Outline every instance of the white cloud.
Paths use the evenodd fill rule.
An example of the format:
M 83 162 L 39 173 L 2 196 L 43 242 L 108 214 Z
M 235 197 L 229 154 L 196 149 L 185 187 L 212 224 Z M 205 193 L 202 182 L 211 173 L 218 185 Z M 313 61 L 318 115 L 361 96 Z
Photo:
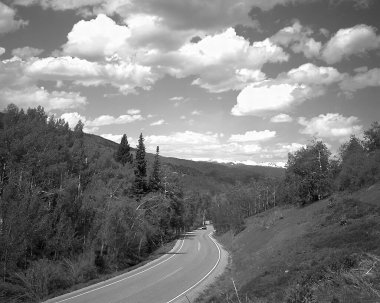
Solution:
M 31 61 L 25 69 L 25 73 L 30 77 L 46 80 L 70 80 L 85 86 L 97 86 L 109 83 L 113 86 L 118 88 L 121 93 L 126 94 L 135 92 L 135 87 L 141 87 L 148 90 L 152 84 L 156 81 L 157 76 L 152 73 L 150 67 L 140 65 L 129 62 L 116 60 L 115 62 L 103 63 L 93 62 L 82 59 L 66 56 L 64 57 L 49 57 Z
M 376 29 L 372 27 L 367 25 L 361 24 L 350 28 L 340 29 L 326 44 L 322 52 L 322 57 L 328 64 L 336 63 L 352 55 L 358 54 L 364 54 L 371 50 L 376 49 L 380 47 L 380 37 L 376 35 Z
M 6 51 L 6 49 L 2 47 L 0 47 L 0 56 L 2 56 Z
M 281 123 L 292 122 L 293 120 L 293 118 L 287 114 L 278 114 L 278 115 L 271 117 L 270 122 L 277 123 Z
M 280 148 L 275 151 L 277 153 L 281 153 L 286 154 L 290 152 L 294 152 L 306 146 L 306 145 L 298 143 L 294 143 L 294 142 L 289 144 L 285 143 L 280 143 L 276 145 Z
M 201 115 L 201 111 L 195 110 L 191 112 L 191 115 L 199 115 L 197 116 Z
M 228 141 L 231 142 L 246 142 L 265 141 L 274 138 L 276 135 L 276 131 L 265 130 L 263 131 L 248 131 L 243 134 L 235 134 L 231 135 Z
M 74 127 L 80 119 L 84 124 L 89 129 L 97 130 L 100 126 L 120 124 L 124 124 L 131 123 L 137 121 L 143 120 L 142 116 L 138 114 L 133 114 L 121 115 L 116 117 L 109 115 L 102 115 L 93 119 L 89 119 L 83 116 L 76 112 L 69 113 L 65 113 L 60 116 L 68 122 L 70 127 Z M 135 112 L 137 110 L 131 110 Z
M 192 83 L 202 87 L 212 92 L 221 92 L 233 89 L 241 89 L 248 83 L 262 80 L 266 77 L 260 70 L 265 63 L 271 62 L 273 63 L 287 61 L 289 56 L 283 51 L 281 47 L 275 45 L 269 39 L 251 43 L 242 37 L 238 36 L 233 28 L 230 28 L 218 34 L 207 36 L 196 43 L 188 43 L 183 46 L 176 52 L 174 52 L 168 56 L 169 63 L 167 67 L 168 73 L 176 77 L 186 77 L 192 75 L 196 75 L 199 77 Z
M 322 47 L 322 43 L 314 40 L 311 36 L 313 32 L 309 27 L 305 27 L 301 25 L 299 21 L 297 20 L 290 26 L 283 28 L 270 38 L 276 44 L 291 48 L 294 53 L 303 53 L 306 58 L 318 57 Z
M 17 20 L 15 19 L 16 15 L 16 11 L 12 8 L 0 2 L 0 34 L 2 34 L 14 31 L 18 29 L 23 26 L 27 25 L 28 23 L 27 21 L 21 20 L 23 19 Z
M 136 115 L 141 113 L 141 110 L 139 109 L 129 109 L 128 111 L 127 109 L 127 114 L 132 115 Z
M 17 48 L 12 50 L 12 55 L 23 59 L 27 59 L 33 57 L 35 57 L 41 54 L 44 50 L 42 49 L 25 46 L 27 47 Z
M 249 85 L 240 92 L 237 98 L 237 104 L 232 108 L 231 113 L 236 116 L 251 115 L 259 115 L 270 112 L 287 110 L 292 106 L 312 97 L 314 94 L 313 90 L 308 86 L 304 84 L 296 84 L 282 83 L 274 80 L 262 81 L 264 82 Z
M 149 125 L 153 126 L 157 126 L 165 124 L 165 120 L 161 119 L 160 120 L 153 122 Z
M 357 70 L 357 74 L 353 76 L 347 76 L 340 84 L 341 89 L 348 93 L 351 93 L 364 88 L 369 87 L 380 87 L 380 68 L 374 68 L 370 70 L 363 69 Z
M 175 101 L 180 101 L 184 100 L 184 97 L 180 96 L 176 96 L 172 97 L 168 100 Z
M 19 106 L 24 108 L 31 107 L 36 107 L 39 105 L 43 106 L 47 111 L 54 110 L 58 110 L 71 109 L 84 106 L 87 102 L 86 97 L 81 96 L 80 94 L 76 92 L 54 91 L 50 92 L 43 88 L 40 88 L 36 86 L 31 86 L 23 89 L 13 90 L 15 89 L 6 88 L 0 89 L 0 105 L 3 107 L 10 103 L 13 103 Z
M 107 125 L 121 124 L 125 124 L 130 123 L 141 120 L 143 120 L 143 118 L 140 114 L 134 115 L 130 115 L 126 114 L 128 115 L 121 115 L 117 117 L 116 117 L 109 115 L 102 115 L 92 120 L 86 120 L 85 125 L 88 126 L 95 126 L 95 127 Z
M 359 120 L 356 116 L 344 117 L 343 115 L 336 113 L 328 113 L 324 115 L 322 114 L 309 120 L 304 117 L 299 117 L 298 123 L 305 127 L 299 131 L 304 134 L 315 136 L 323 138 L 336 139 L 343 141 L 347 139 L 351 135 L 360 133 L 362 130 L 362 126 L 358 124 Z
M 108 140 L 115 141 L 113 142 L 120 143 L 121 141 L 121 139 L 123 135 L 106 134 L 101 134 L 100 136 Z M 130 141 L 130 138 L 128 138 L 128 141 Z
M 321 85 L 329 85 L 333 83 L 341 81 L 343 79 L 343 75 L 333 67 L 318 67 L 311 63 L 307 63 L 302 65 L 297 68 L 290 70 L 286 75 L 289 80 L 295 83 L 299 83 Z
M 70 113 L 63 113 L 60 117 L 60 118 L 65 120 L 69 125 L 70 128 L 74 128 L 80 120 L 84 123 L 85 123 L 86 119 L 85 117 L 81 115 L 77 112 L 72 112 Z
M 125 46 L 127 40 L 131 35 L 130 29 L 126 26 L 117 25 L 112 19 L 100 13 L 95 19 L 87 21 L 83 20 L 80 21 L 74 25 L 72 31 L 67 35 L 68 41 L 63 46 L 63 52 L 66 54 L 83 58 L 100 58 L 112 56 L 117 53 L 121 48 Z

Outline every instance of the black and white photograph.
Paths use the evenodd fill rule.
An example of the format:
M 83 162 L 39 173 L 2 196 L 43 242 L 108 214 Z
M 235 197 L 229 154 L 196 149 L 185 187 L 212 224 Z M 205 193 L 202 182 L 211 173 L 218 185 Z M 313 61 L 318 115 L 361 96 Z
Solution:
M 380 0 L 0 0 L 0 303 L 380 303 Z

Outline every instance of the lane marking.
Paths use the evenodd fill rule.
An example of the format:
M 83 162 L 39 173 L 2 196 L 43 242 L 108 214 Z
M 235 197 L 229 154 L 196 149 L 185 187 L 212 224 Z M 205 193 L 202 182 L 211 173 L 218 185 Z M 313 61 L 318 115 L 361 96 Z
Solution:
M 136 276 L 141 274 L 158 266 L 166 262 L 177 255 L 175 254 L 178 253 L 182 248 L 184 243 L 184 239 L 182 239 L 182 243 L 179 249 L 171 256 L 167 259 L 158 263 L 153 266 L 146 269 L 142 271 L 132 275 L 116 281 L 96 288 L 79 294 L 72 297 L 67 298 L 59 301 L 52 301 L 55 303 L 59 303 L 74 299 L 75 298 L 85 295 L 112 285 L 119 283 L 128 279 Z
M 200 251 L 201 245 L 199 239 L 198 242 L 198 253 Z
M 173 272 L 156 281 L 154 284 L 155 284 L 175 274 L 184 268 L 182 267 L 179 268 Z
M 218 259 L 216 263 L 210 271 L 200 280 L 177 296 L 169 301 L 165 302 L 167 303 L 171 303 L 178 299 L 201 283 L 202 282 L 212 273 L 219 263 L 221 258 L 221 251 L 218 244 L 210 235 L 214 233 L 212 231 L 208 236 L 216 246 L 218 250 Z

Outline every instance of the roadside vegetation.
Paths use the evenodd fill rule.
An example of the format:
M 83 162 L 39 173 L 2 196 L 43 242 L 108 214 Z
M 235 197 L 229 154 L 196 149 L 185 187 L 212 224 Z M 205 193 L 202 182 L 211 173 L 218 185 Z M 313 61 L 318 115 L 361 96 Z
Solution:
M 48 116 L 42 107 L 24 110 L 10 104 L 0 116 L 0 302 L 39 302 L 45 299 L 134 268 L 152 257 L 157 249 L 170 250 L 170 244 L 184 231 L 201 226 L 203 221 L 210 218 L 210 210 L 213 196 L 234 185 L 235 181 L 244 182 L 249 179 L 283 175 L 283 170 L 279 168 L 244 167 L 211 163 L 202 163 L 160 156 L 158 146 L 154 155 L 146 153 L 144 139 L 141 133 L 137 147 L 129 146 L 127 134 L 123 136 L 119 144 L 83 132 L 84 125 L 80 121 L 72 131 L 64 120 Z
M 218 238 L 231 254 L 232 260 L 226 273 L 220 277 L 216 283 L 199 297 L 197 302 L 279 302 L 296 303 L 319 302 L 379 302 L 380 298 L 380 124 L 376 122 L 364 132 L 362 140 L 353 136 L 341 146 L 339 157 L 331 157 L 331 153 L 323 142 L 314 140 L 307 146 L 289 155 L 284 179 L 278 183 L 278 180 L 265 180 L 238 185 L 234 191 L 218 196 L 213 204 L 213 220 L 219 234 Z

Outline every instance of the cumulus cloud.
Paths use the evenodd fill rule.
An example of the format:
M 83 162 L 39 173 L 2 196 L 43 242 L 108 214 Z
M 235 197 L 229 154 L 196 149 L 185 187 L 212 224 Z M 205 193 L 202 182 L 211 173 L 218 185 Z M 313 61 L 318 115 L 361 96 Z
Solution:
M 313 90 L 308 86 L 304 84 L 294 84 L 277 82 L 276 80 L 269 80 L 259 83 L 251 84 L 242 90 L 237 97 L 237 104 L 232 108 L 231 113 L 236 116 L 251 115 L 261 115 L 270 112 L 288 110 L 290 107 L 314 96 Z
M 8 6 L 1 2 L 0 3 L 0 34 L 2 34 L 14 31 L 18 29 L 23 26 L 27 25 L 29 23 L 28 22 L 21 19 L 16 20 L 16 11 L 12 8 Z
M 361 70 L 357 70 L 357 74 L 353 76 L 349 76 L 345 77 L 343 81 L 340 84 L 341 89 L 347 93 L 352 93 L 358 90 L 368 87 L 380 87 L 380 68 L 374 68 L 370 70 L 363 69 Z
M 112 56 L 117 53 L 121 48 L 125 46 L 127 40 L 131 35 L 130 29 L 126 26 L 118 25 L 110 18 L 100 13 L 96 18 L 88 21 L 82 20 L 75 24 L 67 37 L 68 41 L 63 46 L 63 52 L 66 54 L 83 58 L 100 58 Z
M 28 76 L 46 80 L 70 80 L 85 86 L 94 86 L 110 84 L 119 89 L 122 93 L 126 94 L 135 92 L 135 87 L 141 87 L 147 89 L 155 82 L 157 76 L 152 73 L 150 67 L 140 65 L 129 62 L 117 60 L 113 62 L 105 63 L 92 62 L 84 59 L 75 58 L 68 56 L 63 57 L 49 57 L 33 61 L 26 66 L 25 72 Z
M 6 51 L 6 49 L 2 47 L 0 47 L 0 56 L 2 56 Z
M 129 114 L 123 115 L 116 117 L 109 115 L 102 115 L 93 119 L 90 119 L 76 112 L 69 113 L 65 113 L 61 115 L 61 118 L 65 119 L 66 122 L 68 122 L 70 127 L 74 127 L 80 119 L 88 129 L 92 128 L 97 130 L 99 126 L 111 125 L 124 124 L 131 123 L 137 121 L 143 120 L 143 118 L 140 114 L 136 113 Z
M 0 89 L 0 103 L 1 107 L 5 108 L 7 104 L 12 103 L 24 108 L 31 107 L 36 107 L 39 105 L 43 106 L 47 111 L 54 110 L 60 110 L 71 109 L 83 106 L 87 103 L 86 97 L 82 96 L 76 92 L 54 91 L 50 92 L 46 89 L 35 86 L 31 86 L 23 89 L 16 89 L 6 88 Z
M 25 46 L 27 47 L 17 48 L 12 50 L 12 55 L 23 59 L 27 59 L 32 57 L 36 57 L 41 54 L 44 50 L 42 49 Z
M 281 123 L 292 122 L 293 120 L 293 118 L 287 114 L 278 114 L 278 115 L 271 117 L 270 122 L 277 123 Z
M 283 62 L 288 60 L 289 56 L 284 52 L 282 48 L 274 44 L 268 39 L 262 41 L 258 41 L 251 43 L 242 37 L 238 36 L 233 28 L 229 28 L 221 33 L 207 36 L 196 43 L 188 43 L 183 46 L 177 51 L 170 54 L 166 57 L 167 72 L 173 76 L 181 78 L 196 74 L 199 77 L 192 83 L 207 89 L 212 92 L 221 92 L 233 89 L 241 89 L 247 83 L 263 80 L 265 76 L 260 70 L 265 63 Z
M 306 58 L 318 57 L 322 47 L 322 43 L 314 40 L 311 36 L 313 34 L 313 30 L 311 28 L 302 26 L 300 22 L 297 20 L 290 26 L 283 28 L 270 38 L 276 44 L 288 47 L 295 53 L 303 53 Z
M 343 79 L 343 75 L 339 71 L 332 67 L 318 67 L 311 63 L 307 63 L 298 67 L 287 72 L 287 78 L 295 83 L 300 83 L 316 85 L 329 85 L 333 83 L 341 81 Z
M 340 141 L 344 141 L 351 135 L 360 133 L 362 130 L 362 126 L 358 124 L 359 120 L 356 116 L 344 117 L 343 115 L 336 113 L 327 113 L 326 115 L 322 114 L 309 120 L 304 117 L 300 117 L 297 122 L 305 128 L 300 130 L 300 133 L 315 136 L 322 138 L 328 138 L 332 140 L 336 139 Z
M 246 142 L 265 141 L 274 138 L 276 135 L 276 131 L 265 130 L 263 131 L 248 131 L 243 134 L 235 134 L 231 135 L 228 141 L 231 142 Z
M 371 50 L 380 48 L 380 37 L 376 35 L 376 28 L 363 24 L 349 28 L 341 29 L 326 43 L 322 52 L 322 57 L 327 63 L 331 64 L 339 62 L 344 59 L 352 55 L 357 55 L 364 54 Z

